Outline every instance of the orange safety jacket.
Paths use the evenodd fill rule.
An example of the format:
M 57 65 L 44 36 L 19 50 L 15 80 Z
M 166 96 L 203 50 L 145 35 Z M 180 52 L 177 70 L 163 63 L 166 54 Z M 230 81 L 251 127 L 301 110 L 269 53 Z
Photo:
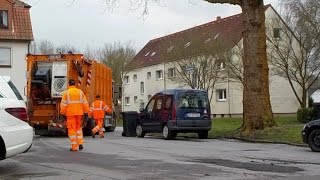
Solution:
M 66 116 L 71 116 L 82 115 L 89 112 L 89 107 L 88 102 L 83 92 L 79 89 L 74 86 L 70 86 L 67 91 L 63 94 L 62 99 L 60 104 L 61 110 L 60 108 L 60 113 Z
M 112 111 L 111 110 L 103 101 L 99 100 L 95 100 L 91 105 L 90 107 L 90 111 L 89 115 L 92 116 L 93 114 L 93 118 L 96 119 L 103 119 L 105 114 L 103 113 L 108 112 Z

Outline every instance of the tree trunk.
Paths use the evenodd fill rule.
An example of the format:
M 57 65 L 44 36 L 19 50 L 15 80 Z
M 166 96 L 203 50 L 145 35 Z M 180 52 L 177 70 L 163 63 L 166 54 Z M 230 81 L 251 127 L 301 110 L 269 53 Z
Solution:
M 245 134 L 250 134 L 255 130 L 259 130 L 276 125 L 276 122 L 274 121 L 271 107 L 269 89 L 269 72 L 266 49 L 265 19 L 265 8 L 262 0 L 256 0 L 252 1 L 247 0 L 242 2 L 241 6 L 242 8 L 244 19 L 244 30 L 243 34 L 244 42 L 244 57 L 243 61 L 244 67 L 244 80 L 243 103 L 243 119 L 244 117 L 243 126 Z
M 307 106 L 307 102 L 306 104 L 307 98 L 307 92 L 306 88 L 303 87 L 302 90 L 302 97 L 301 108 L 306 108 Z

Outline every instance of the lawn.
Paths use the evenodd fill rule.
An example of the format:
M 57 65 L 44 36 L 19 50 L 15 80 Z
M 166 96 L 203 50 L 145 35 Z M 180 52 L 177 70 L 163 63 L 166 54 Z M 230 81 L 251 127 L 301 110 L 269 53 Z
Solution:
M 242 118 L 214 118 L 212 122 L 212 128 L 209 134 L 209 138 L 238 138 L 248 140 L 260 140 L 272 142 L 290 143 L 297 144 L 303 144 L 301 137 L 301 131 L 304 124 L 298 122 L 296 117 L 276 117 L 275 119 L 278 125 L 277 127 L 269 128 L 264 129 L 266 130 L 255 132 L 254 136 L 246 137 L 240 136 L 240 133 L 236 130 L 242 125 Z M 193 133 L 186 134 L 182 133 L 177 136 L 190 137 L 197 137 L 197 134 Z M 120 117 L 117 121 L 117 126 L 122 127 L 122 120 Z
M 296 117 L 276 117 L 275 119 L 279 126 L 271 128 L 266 128 L 265 130 L 256 132 L 254 135 L 245 137 L 241 136 L 237 129 L 241 126 L 242 122 L 242 118 L 218 118 L 213 120 L 212 125 L 212 129 L 209 133 L 209 138 L 240 138 L 248 140 L 258 140 L 271 141 L 291 143 L 298 144 L 303 144 L 301 137 L 301 131 L 304 124 L 298 122 Z

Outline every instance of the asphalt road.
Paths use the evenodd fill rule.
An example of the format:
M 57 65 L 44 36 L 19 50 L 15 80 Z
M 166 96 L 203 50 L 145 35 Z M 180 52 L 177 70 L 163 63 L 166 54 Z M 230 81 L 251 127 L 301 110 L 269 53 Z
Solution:
M 97 138 L 85 137 L 84 151 L 76 152 L 69 152 L 69 142 L 67 137 L 45 137 L 35 136 L 33 146 L 29 152 L 14 157 L 6 160 L 0 161 L 0 179 L 10 180 L 21 179 L 59 179 L 57 180 L 72 179 L 78 180 L 123 179 L 137 180 L 144 179 L 211 179 L 215 180 L 232 179 L 253 179 L 258 180 L 265 179 L 298 180 L 302 179 L 311 180 L 320 180 L 320 154 L 311 152 L 308 148 L 276 144 L 264 144 L 244 143 L 239 141 L 207 140 L 202 140 L 180 137 L 175 140 L 167 141 L 155 136 L 148 136 L 144 138 L 128 137 L 121 137 L 121 130 L 117 128 L 117 132 L 108 133 L 104 139 Z

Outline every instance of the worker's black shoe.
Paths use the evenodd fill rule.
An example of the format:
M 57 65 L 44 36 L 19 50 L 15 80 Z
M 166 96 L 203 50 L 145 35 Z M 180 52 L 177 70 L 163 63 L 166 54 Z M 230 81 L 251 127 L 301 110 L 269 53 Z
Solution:
M 71 148 L 68 150 L 72 151 L 76 151 L 78 150 L 74 150 Z
M 83 145 L 79 145 L 79 150 L 82 150 L 83 149 Z
M 95 134 L 92 130 L 91 133 L 92 138 L 95 138 L 95 136 L 96 132 Z

